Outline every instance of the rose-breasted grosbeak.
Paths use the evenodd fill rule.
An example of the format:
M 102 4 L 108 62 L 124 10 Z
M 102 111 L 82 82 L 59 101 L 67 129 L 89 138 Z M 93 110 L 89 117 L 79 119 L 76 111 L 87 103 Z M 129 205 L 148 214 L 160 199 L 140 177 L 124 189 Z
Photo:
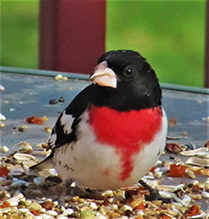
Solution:
M 64 182 L 74 181 L 83 186 L 101 190 L 112 189 L 116 189 L 134 184 L 150 170 L 155 164 L 164 149 L 165 145 L 167 130 L 167 120 L 166 115 L 161 105 L 161 89 L 154 71 L 145 59 L 139 53 L 129 50 L 109 51 L 99 58 L 98 63 L 90 77 L 93 83 L 80 92 L 61 114 L 58 119 L 48 142 L 49 146 L 52 150 L 52 154 L 35 167 L 42 168 L 47 161 L 52 160 L 55 168 L 58 174 Z

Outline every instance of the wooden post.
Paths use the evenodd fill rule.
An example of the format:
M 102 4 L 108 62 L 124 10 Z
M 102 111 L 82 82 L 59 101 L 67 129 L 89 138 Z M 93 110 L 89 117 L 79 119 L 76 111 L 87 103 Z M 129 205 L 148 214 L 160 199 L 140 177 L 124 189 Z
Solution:
M 39 52 L 39 68 L 46 70 L 53 70 L 69 72 L 90 74 L 94 67 L 98 59 L 105 51 L 105 40 L 106 18 L 106 0 L 40 0 L 40 29 Z

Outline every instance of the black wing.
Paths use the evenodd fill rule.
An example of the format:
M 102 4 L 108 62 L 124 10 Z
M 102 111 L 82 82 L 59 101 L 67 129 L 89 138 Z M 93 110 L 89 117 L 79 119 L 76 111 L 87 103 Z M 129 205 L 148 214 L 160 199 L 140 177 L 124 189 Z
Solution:
M 77 140 L 76 137 L 76 128 L 80 120 L 80 117 L 83 112 L 87 109 L 91 102 L 92 95 L 95 88 L 95 84 L 91 84 L 79 93 L 67 107 L 61 114 L 58 119 L 52 131 L 51 137 L 48 141 L 49 149 L 54 149 L 52 148 L 58 147 L 66 143 L 69 143 Z

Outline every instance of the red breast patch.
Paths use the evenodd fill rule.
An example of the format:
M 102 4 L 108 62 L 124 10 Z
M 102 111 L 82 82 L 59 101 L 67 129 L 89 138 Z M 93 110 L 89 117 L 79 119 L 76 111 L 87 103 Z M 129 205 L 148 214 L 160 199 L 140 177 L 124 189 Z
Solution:
M 120 180 L 126 180 L 130 175 L 133 168 L 132 155 L 139 152 L 142 148 L 144 144 L 147 144 L 153 141 L 155 134 L 159 132 L 162 126 L 162 111 L 160 107 L 151 108 L 149 109 L 133 110 L 126 112 L 119 112 L 113 109 L 110 109 L 106 107 L 99 107 L 93 106 L 90 108 L 89 115 L 90 123 L 97 137 L 97 141 L 107 144 L 115 148 L 120 157 L 122 164 L 122 168 L 123 170 L 120 176 Z

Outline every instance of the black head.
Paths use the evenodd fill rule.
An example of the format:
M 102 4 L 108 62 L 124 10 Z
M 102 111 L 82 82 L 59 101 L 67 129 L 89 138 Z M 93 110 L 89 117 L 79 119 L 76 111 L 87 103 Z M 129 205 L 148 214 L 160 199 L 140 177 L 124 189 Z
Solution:
M 106 53 L 99 58 L 98 63 L 91 77 L 91 78 L 95 84 L 95 94 L 93 100 L 93 104 L 101 106 L 105 106 L 122 111 L 127 111 L 132 109 L 136 109 L 149 108 L 161 105 L 161 89 L 158 80 L 154 71 L 144 57 L 143 57 L 137 52 L 129 50 L 119 50 L 115 51 L 110 51 Z

